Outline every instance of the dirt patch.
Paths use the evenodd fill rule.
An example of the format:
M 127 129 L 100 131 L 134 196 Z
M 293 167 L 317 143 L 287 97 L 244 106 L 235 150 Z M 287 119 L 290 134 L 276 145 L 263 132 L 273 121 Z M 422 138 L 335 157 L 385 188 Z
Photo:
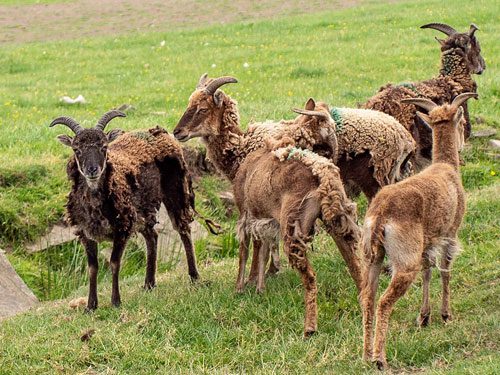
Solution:
M 314 13 L 350 7 L 362 2 L 361 0 L 328 1 L 306 0 L 264 0 L 256 2 L 245 0 L 218 1 L 218 2 L 194 0 L 177 1 L 171 0 L 77 0 L 60 3 L 7 6 L 0 6 L 0 43 L 12 43 L 74 39 L 84 37 L 107 35 L 115 35 L 133 32 L 162 31 L 184 28 L 200 27 L 216 24 L 222 24 L 246 20 L 271 19 L 294 14 Z

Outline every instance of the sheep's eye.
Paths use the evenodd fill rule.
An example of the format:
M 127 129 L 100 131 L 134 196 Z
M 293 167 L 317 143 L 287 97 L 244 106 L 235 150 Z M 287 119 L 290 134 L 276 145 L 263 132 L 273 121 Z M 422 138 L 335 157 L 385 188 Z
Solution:
M 198 108 L 198 113 L 201 114 L 203 114 L 207 113 L 208 109 L 206 108 L 200 108 L 199 110 Z
M 103 146 L 101 149 L 102 152 L 106 152 L 107 150 L 107 146 Z
M 76 156 L 81 156 L 81 151 L 77 149 L 74 149 L 74 152 Z

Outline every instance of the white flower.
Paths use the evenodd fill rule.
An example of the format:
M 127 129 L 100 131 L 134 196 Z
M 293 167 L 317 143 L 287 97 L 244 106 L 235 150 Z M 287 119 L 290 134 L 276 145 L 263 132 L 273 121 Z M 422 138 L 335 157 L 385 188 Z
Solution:
M 160 46 L 163 47 L 164 47 L 166 43 L 165 40 L 163 40 L 160 42 Z
M 249 65 L 246 61 L 243 65 L 244 68 L 249 68 Z
M 216 68 L 216 64 L 215 63 L 211 65 L 212 68 Z

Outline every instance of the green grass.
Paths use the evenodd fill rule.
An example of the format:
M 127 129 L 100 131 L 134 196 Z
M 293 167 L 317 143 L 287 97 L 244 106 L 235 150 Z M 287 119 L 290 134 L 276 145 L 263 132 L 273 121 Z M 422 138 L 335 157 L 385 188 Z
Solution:
M 136 108 L 124 119 L 113 120 L 109 128 L 137 129 L 160 125 L 173 129 L 201 73 L 208 72 L 211 76 L 231 74 L 241 81 L 225 90 L 239 102 L 243 125 L 253 120 L 292 118 L 290 109 L 303 103 L 311 96 L 337 106 L 355 106 L 373 94 L 384 83 L 425 79 L 436 75 L 439 68 L 439 48 L 433 37 L 439 33 L 417 28 L 423 23 L 443 21 L 463 30 L 473 21 L 482 29 L 477 33 L 488 67 L 484 75 L 476 77 L 481 100 L 470 102 L 471 117 L 480 116 L 488 127 L 498 128 L 500 74 L 498 70 L 500 24 L 494 1 L 457 1 L 448 6 L 436 0 L 412 1 L 387 5 L 374 3 L 331 13 L 212 27 L 198 30 L 3 46 L 0 55 L 0 244 L 17 250 L 9 259 L 42 299 L 86 295 L 86 281 L 83 253 L 79 245 L 69 245 L 35 257 L 23 255 L 23 243 L 35 238 L 63 216 L 65 197 L 69 189 L 64 170 L 70 151 L 55 140 L 55 136 L 68 130 L 47 128 L 55 116 L 70 115 L 90 127 L 104 111 L 127 102 Z M 127 251 L 122 287 L 124 306 L 115 310 L 109 305 L 110 275 L 104 268 L 100 275 L 100 309 L 92 316 L 68 309 L 66 301 L 44 303 L 40 309 L 8 320 L 0 325 L 0 352 L 0 373 L 81 373 L 90 369 L 99 373 L 212 372 L 359 373 L 370 370 L 361 360 L 361 322 L 355 291 L 333 243 L 322 234 L 318 236 L 311 257 L 319 279 L 319 334 L 307 342 L 301 339 L 303 316 L 302 288 L 298 277 L 290 268 L 269 281 L 266 293 L 259 297 L 251 289 L 241 296 L 234 295 L 234 280 L 236 275 L 234 217 L 225 221 L 226 234 L 196 243 L 203 279 L 212 282 L 207 286 L 191 286 L 184 268 L 165 272 L 172 267 L 162 266 L 160 272 L 165 274 L 156 290 L 149 294 L 142 291 L 143 255 L 131 245 Z M 500 266 L 497 254 L 500 204 L 499 163 L 483 138 L 471 141 L 462 155 L 467 164 L 461 169 L 469 200 L 467 215 L 460 235 L 464 248 L 454 267 L 452 286 L 454 321 L 448 326 L 441 325 L 438 311 L 439 277 L 432 279 L 434 321 L 428 329 L 420 330 L 414 326 L 421 296 L 419 281 L 395 307 L 387 350 L 391 365 L 400 372 L 494 374 L 500 366 L 500 328 L 498 323 Z M 211 177 L 197 183 L 198 204 L 204 212 L 221 221 L 226 213 L 215 193 L 228 185 Z M 84 94 L 89 104 L 73 107 L 59 104 L 59 96 Z M 88 343 L 80 341 L 81 332 L 93 327 L 97 331 Z
M 68 2 L 72 0 L 0 0 L 0 6 L 5 5 L 22 5 L 43 4 L 48 4 L 57 3 Z

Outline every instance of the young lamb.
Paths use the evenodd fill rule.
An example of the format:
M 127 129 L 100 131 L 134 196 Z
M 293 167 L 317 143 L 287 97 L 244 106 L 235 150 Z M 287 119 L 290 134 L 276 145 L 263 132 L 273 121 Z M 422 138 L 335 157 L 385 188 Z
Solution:
M 144 288 L 149 289 L 155 287 L 155 279 L 157 252 L 156 214 L 163 201 L 174 227 L 179 233 L 186 252 L 189 274 L 192 280 L 199 279 L 189 225 L 193 221 L 194 197 L 190 177 L 185 163 L 180 145 L 164 130 L 158 127 L 144 131 L 125 133 L 119 130 L 104 132 L 107 123 L 115 117 L 125 117 L 124 113 L 114 110 L 106 113 L 93 128 L 85 129 L 74 120 L 68 117 L 57 117 L 50 125 L 62 124 L 68 126 L 75 134 L 74 138 L 64 134 L 57 137 L 61 143 L 72 148 L 74 153 L 67 165 L 67 174 L 72 183 L 66 208 L 70 224 L 77 227 L 76 232 L 87 253 L 90 282 L 87 311 L 95 310 L 98 306 L 97 289 L 97 273 L 98 269 L 97 242 L 105 240 L 114 241 L 110 262 L 112 273 L 112 292 L 111 301 L 114 306 L 120 306 L 119 279 L 120 261 L 128 239 L 135 232 L 140 232 L 145 239 L 147 247 L 147 266 Z
M 463 144 L 463 137 L 458 129 L 461 125 L 460 120 L 463 114 L 462 104 L 468 99 L 478 95 L 474 93 L 464 93 L 457 96 L 450 105 L 438 106 L 431 101 L 423 98 L 405 99 L 404 103 L 412 103 L 421 107 L 428 111 L 428 115 L 419 112 L 416 114 L 432 128 L 433 136 L 433 157 L 432 164 L 422 172 L 398 183 L 384 187 L 373 200 L 366 215 L 361 246 L 364 252 L 366 268 L 363 273 L 364 277 L 360 300 L 363 311 L 364 345 L 364 358 L 375 362 L 380 370 L 387 366 L 385 344 L 389 318 L 394 304 L 403 296 L 415 278 L 419 270 L 423 268 L 423 302 L 418 321 L 423 326 L 428 324 L 430 317 L 429 295 L 430 267 L 436 264 L 436 258 L 440 257 L 440 268 L 443 286 L 441 314 L 445 322 L 451 318 L 449 299 L 450 265 L 459 248 L 457 233 L 465 213 L 465 194 L 461 181 L 459 169 L 459 149 Z M 386 254 L 392 267 L 392 278 L 388 287 L 379 300 L 377 308 L 374 346 L 372 339 L 373 318 L 375 311 L 375 299 L 381 265 Z
M 183 115 L 174 131 L 174 136 L 182 142 L 194 137 L 201 137 L 207 148 L 207 155 L 216 168 L 232 182 L 241 164 L 250 153 L 266 146 L 266 135 L 250 130 L 245 134 L 240 128 L 238 107 L 236 102 L 218 88 L 225 84 L 238 82 L 234 77 L 222 77 L 210 80 L 205 73 L 201 77 L 195 90 L 190 97 L 188 107 Z M 300 114 L 292 123 L 287 122 L 286 132 L 281 133 L 283 137 L 304 147 L 305 143 L 313 140 L 305 136 L 314 135 L 316 144 L 321 144 L 322 149 L 326 152 L 333 155 L 337 147 L 335 135 L 329 130 L 335 128 L 324 104 L 317 104 L 311 99 L 307 102 L 305 110 L 294 110 Z M 253 244 L 254 254 L 250 276 L 250 281 L 257 279 L 258 250 L 262 244 L 258 237 L 254 236 Z M 273 261 L 268 272 L 273 274 L 279 267 L 277 252 L 278 245 L 274 241 L 265 245 L 272 247 Z M 241 259 L 237 290 L 242 291 L 244 287 L 244 268 L 246 259 Z
M 347 197 L 344 191 L 338 168 L 329 160 L 310 151 L 289 146 L 280 148 L 272 152 L 270 148 L 261 149 L 249 154 L 239 169 L 234 180 L 234 191 L 236 203 L 240 212 L 240 218 L 238 223 L 240 244 L 240 254 L 245 254 L 248 250 L 250 235 L 253 231 L 266 232 L 267 236 L 280 237 L 284 244 L 284 251 L 288 258 L 291 266 L 299 272 L 305 292 L 305 315 L 304 334 L 307 338 L 317 330 L 317 294 L 316 275 L 307 257 L 307 244 L 313 239 L 315 219 L 321 219 L 327 231 L 335 241 L 358 288 L 362 279 L 359 259 L 356 254 L 357 242 L 359 238 L 359 229 L 356 223 L 356 207 Z M 259 254 L 258 286 L 263 286 L 263 278 L 266 255 L 266 249 L 262 247 Z
M 449 103 L 455 97 L 461 93 L 468 92 L 476 92 L 477 86 L 471 74 L 482 74 L 486 67 L 481 52 L 480 44 L 475 35 L 478 27 L 471 23 L 469 32 L 460 33 L 448 25 L 438 23 L 424 24 L 421 28 L 431 28 L 442 32 L 447 35 L 447 39 L 443 40 L 437 39 L 441 46 L 441 69 L 438 76 L 428 80 L 412 83 L 405 83 L 397 85 L 388 84 L 380 88 L 379 92 L 367 101 L 363 107 L 380 111 L 388 114 L 394 117 L 410 131 L 417 143 L 417 153 L 413 163 L 417 171 L 421 170 L 430 163 L 432 148 L 432 134 L 416 115 L 417 108 L 412 103 L 403 103 L 402 98 L 427 98 L 438 104 Z M 467 106 L 464 104 L 465 139 L 469 137 L 471 128 Z

